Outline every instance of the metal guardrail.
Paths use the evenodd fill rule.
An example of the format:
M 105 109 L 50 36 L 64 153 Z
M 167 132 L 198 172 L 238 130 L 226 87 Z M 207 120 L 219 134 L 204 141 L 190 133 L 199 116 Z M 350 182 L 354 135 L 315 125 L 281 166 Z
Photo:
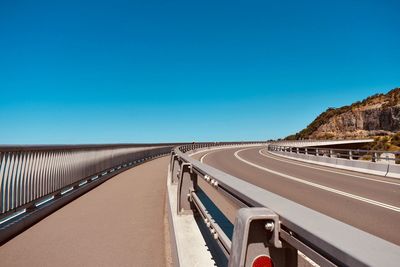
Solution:
M 302 252 L 318 264 L 322 266 L 397 266 L 400 261 L 400 247 L 396 245 L 310 209 L 202 163 L 192 158 L 186 152 L 200 147 L 195 144 L 187 146 L 175 148 L 171 155 L 170 169 L 172 182 L 178 185 L 177 202 L 179 215 L 194 214 L 201 217 L 208 228 L 211 236 L 213 237 L 228 260 L 228 266 L 252 266 L 257 263 L 272 264 L 276 267 L 283 266 L 297 266 L 298 251 Z M 233 231 L 232 235 L 221 225 L 221 221 L 202 200 L 200 194 L 205 194 L 233 226 Z
M 292 153 L 309 155 L 320 156 L 324 156 L 334 158 L 340 158 L 352 160 L 363 160 L 367 161 L 376 162 L 385 161 L 392 164 L 400 164 L 400 151 L 385 151 L 373 150 L 351 149 L 334 149 L 330 148 L 310 147 L 284 146 L 271 144 L 267 147 L 269 151 L 289 152 Z
M 369 143 L 374 142 L 374 139 L 348 139 L 328 140 L 307 139 L 303 140 L 286 140 L 274 141 L 273 144 L 275 145 L 282 146 L 303 147 L 321 146 L 332 145 L 356 144 L 365 143 Z
M 119 144 L 115 145 L 83 145 L 61 146 L 0 146 L 0 244 L 6 241 L 20 231 L 44 217 L 53 211 L 87 191 L 122 171 L 141 163 L 148 159 L 163 155 L 169 154 L 175 144 L 149 144 L 138 145 Z M 49 207 L 45 213 L 44 206 Z

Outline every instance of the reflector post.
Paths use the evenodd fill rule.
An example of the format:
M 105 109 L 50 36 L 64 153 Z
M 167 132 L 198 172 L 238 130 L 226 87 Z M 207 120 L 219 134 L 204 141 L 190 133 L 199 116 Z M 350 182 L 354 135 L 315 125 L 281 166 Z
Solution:
M 252 267 L 272 267 L 274 266 L 272 261 L 270 257 L 266 255 L 261 255 L 257 257 L 253 260 Z

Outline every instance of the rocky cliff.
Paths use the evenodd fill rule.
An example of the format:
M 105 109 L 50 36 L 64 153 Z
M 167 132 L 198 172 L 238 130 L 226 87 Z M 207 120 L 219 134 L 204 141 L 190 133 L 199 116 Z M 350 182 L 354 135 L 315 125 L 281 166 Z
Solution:
M 309 139 L 355 138 L 359 138 L 375 136 L 390 135 L 400 131 L 400 88 L 396 88 L 385 94 L 378 94 L 358 102 L 352 104 L 352 105 L 339 108 L 330 108 L 317 117 L 307 128 L 294 135 L 287 137 L 287 139 Z

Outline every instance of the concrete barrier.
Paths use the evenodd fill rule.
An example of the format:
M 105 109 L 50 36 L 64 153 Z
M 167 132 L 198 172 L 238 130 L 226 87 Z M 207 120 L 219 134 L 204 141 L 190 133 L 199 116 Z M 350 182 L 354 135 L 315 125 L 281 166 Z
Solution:
M 390 163 L 388 172 L 387 177 L 389 177 L 400 178 L 400 166 L 399 164 L 395 165 Z

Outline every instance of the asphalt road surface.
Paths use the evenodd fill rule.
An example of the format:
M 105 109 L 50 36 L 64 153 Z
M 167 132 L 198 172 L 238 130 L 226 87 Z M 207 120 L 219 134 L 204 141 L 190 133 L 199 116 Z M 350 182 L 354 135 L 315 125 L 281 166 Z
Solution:
M 216 150 L 198 154 L 192 156 L 203 162 L 244 180 L 310 208 L 346 223 L 396 244 L 400 246 L 400 180 L 342 170 L 310 164 L 275 156 L 266 151 L 265 147 L 254 147 L 252 148 L 239 148 Z

